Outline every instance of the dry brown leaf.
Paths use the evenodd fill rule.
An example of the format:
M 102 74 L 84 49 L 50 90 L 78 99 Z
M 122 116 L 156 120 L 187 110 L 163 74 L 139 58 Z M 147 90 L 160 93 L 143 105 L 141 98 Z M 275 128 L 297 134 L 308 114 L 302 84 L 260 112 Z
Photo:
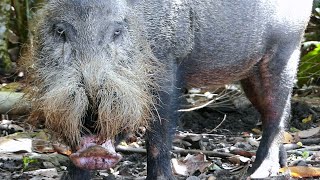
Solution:
M 309 130 L 300 131 L 296 133 L 299 138 L 307 138 L 311 137 L 320 133 L 320 127 L 316 127 L 318 128 L 307 129 Z
M 253 128 L 252 131 L 257 134 L 260 135 L 262 134 L 262 131 L 261 130 L 257 128 Z
M 50 137 L 49 133 L 45 130 L 41 130 L 41 131 L 35 133 L 33 138 L 32 139 L 32 147 L 35 152 L 42 153 L 52 153 L 56 152 L 52 146 L 51 144 Z
M 238 165 L 240 165 L 242 163 L 246 163 L 252 160 L 249 158 L 238 155 L 234 155 L 236 156 L 229 157 L 228 160 L 232 163 Z
M 233 149 L 232 148 L 231 153 L 234 154 L 242 156 L 249 158 L 252 158 L 250 157 L 255 156 L 255 153 L 247 151 L 246 151 L 239 149 Z
M 175 158 L 174 158 L 171 160 L 173 172 L 178 175 L 187 176 L 189 175 L 187 168 L 187 165 L 186 167 L 185 163 L 182 162 Z
M 48 143 L 48 141 L 38 139 L 34 139 L 33 141 L 32 139 L 32 147 L 35 152 L 42 153 L 54 153 L 55 151 L 52 146 Z
M 187 156 L 183 161 L 187 166 L 188 170 L 192 175 L 195 171 L 199 170 L 202 174 L 204 172 L 206 168 L 212 164 L 212 163 L 207 161 L 205 155 L 203 154 L 199 154 L 197 155 L 187 155 Z
M 295 142 L 295 139 L 290 133 L 286 132 L 284 134 L 284 138 L 283 143 L 286 144 L 291 144 Z
M 290 175 L 295 178 L 299 178 L 316 177 L 320 177 L 320 168 L 313 167 L 301 166 L 293 166 L 291 167 L 281 168 L 279 171 L 282 173 L 287 171 L 288 168 L 291 172 L 290 173 Z
M 54 149 L 54 150 L 60 154 L 69 156 L 69 155 L 73 154 L 72 153 L 69 147 L 66 146 L 61 144 L 54 144 L 52 145 Z
M 182 160 L 173 159 L 171 160 L 174 172 L 177 174 L 185 176 L 191 175 L 198 170 L 202 173 L 204 172 L 206 168 L 210 166 L 212 163 L 207 161 L 204 154 L 192 155 L 188 154 L 185 158 L 185 159 L 181 161 Z

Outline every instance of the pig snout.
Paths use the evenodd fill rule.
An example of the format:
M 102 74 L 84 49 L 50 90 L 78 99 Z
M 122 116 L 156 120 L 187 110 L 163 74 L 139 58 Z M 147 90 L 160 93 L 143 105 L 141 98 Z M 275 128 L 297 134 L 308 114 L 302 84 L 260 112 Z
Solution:
M 104 140 L 103 142 L 99 142 L 98 138 L 93 136 L 89 137 L 86 137 L 82 138 L 81 144 L 76 152 L 70 155 L 70 158 L 74 165 L 82 169 L 93 170 L 101 170 L 108 169 L 112 167 L 118 163 L 122 158 L 121 154 L 116 153 L 114 146 L 111 140 Z

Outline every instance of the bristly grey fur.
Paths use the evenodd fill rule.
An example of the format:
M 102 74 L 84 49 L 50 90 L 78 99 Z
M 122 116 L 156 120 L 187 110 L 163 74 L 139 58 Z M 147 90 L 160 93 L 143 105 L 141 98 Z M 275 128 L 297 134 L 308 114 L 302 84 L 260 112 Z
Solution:
M 48 127 L 74 146 L 78 144 L 88 110 L 94 110 L 97 115 L 95 127 L 101 139 L 112 138 L 125 129 L 135 130 L 138 126 L 151 124 L 152 129 L 148 133 L 148 178 L 167 177 L 172 180 L 169 156 L 171 131 L 177 114 L 179 89 L 185 87 L 199 87 L 220 85 L 240 80 L 247 95 L 261 114 L 264 129 L 263 135 L 257 154 L 253 176 L 261 174 L 265 177 L 278 172 L 279 152 L 283 129 L 290 112 L 290 96 L 299 61 L 299 49 L 303 34 L 311 12 L 312 0 L 51 0 L 45 5 L 36 30 L 35 45 L 30 47 L 33 71 L 31 80 L 38 89 L 35 93 L 35 115 L 44 115 Z
M 56 38 L 50 34 L 52 25 L 50 23 L 56 19 L 59 15 L 50 10 L 56 10 L 55 6 L 60 6 L 54 0 L 44 7 L 40 13 L 42 17 L 38 22 L 35 32 L 37 36 L 35 40 L 34 47 L 31 47 L 31 55 L 27 58 L 31 61 L 34 71 L 31 77 L 31 83 L 39 90 L 33 93 L 35 97 L 33 117 L 41 115 L 45 117 L 45 122 L 48 128 L 52 130 L 70 144 L 77 145 L 80 140 L 81 129 L 85 129 L 83 125 L 84 118 L 89 108 L 97 109 L 98 118 L 96 124 L 98 135 L 105 139 L 112 138 L 120 132 L 124 130 L 135 130 L 141 126 L 147 126 L 152 118 L 152 112 L 155 106 L 155 94 L 158 87 L 155 80 L 160 78 L 160 73 L 162 66 L 153 55 L 149 43 L 142 33 L 144 31 L 138 23 L 133 9 L 119 8 L 120 13 L 118 16 L 120 22 L 126 18 L 126 23 L 125 36 L 121 39 L 121 43 L 113 42 L 107 45 L 103 44 L 93 49 L 82 43 L 83 47 L 77 47 L 73 44 L 66 45 L 57 42 Z M 94 33 L 95 27 L 89 25 L 87 32 Z M 92 44 L 86 35 L 82 40 Z M 86 17 L 90 24 L 95 20 Z

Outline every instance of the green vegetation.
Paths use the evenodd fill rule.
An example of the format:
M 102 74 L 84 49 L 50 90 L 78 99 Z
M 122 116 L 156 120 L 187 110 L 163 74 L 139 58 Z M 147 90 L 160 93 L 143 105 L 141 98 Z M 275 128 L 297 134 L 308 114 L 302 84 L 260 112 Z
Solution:
M 38 160 L 31 158 L 27 156 L 23 157 L 23 169 L 25 170 L 27 170 L 31 167 L 28 167 L 32 164 L 38 163 Z
M 30 33 L 29 28 L 30 21 L 32 18 L 34 12 L 39 4 L 43 2 L 43 0 L 1 0 L 0 3 L 0 75 L 2 75 L 14 71 L 13 67 L 17 60 L 20 53 L 20 48 L 24 43 L 28 42 L 28 38 Z
M 302 47 L 301 60 L 299 68 L 298 77 L 298 86 L 308 85 L 315 84 L 319 84 L 320 82 L 320 27 L 320 2 L 319 0 L 315 0 L 314 3 L 314 7 L 312 16 L 307 29 L 306 31 L 305 40 Z
M 7 72 L 11 70 L 11 62 L 8 51 L 8 25 L 10 21 L 10 8 L 11 8 L 10 4 L 10 0 L 4 0 L 0 2 L 0 14 L 2 14 L 2 16 L 0 16 L 0 72 Z

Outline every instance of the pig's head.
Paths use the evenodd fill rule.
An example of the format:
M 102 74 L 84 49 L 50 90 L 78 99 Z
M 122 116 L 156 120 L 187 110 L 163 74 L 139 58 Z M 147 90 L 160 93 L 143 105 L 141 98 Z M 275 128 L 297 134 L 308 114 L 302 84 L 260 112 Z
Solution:
M 156 80 L 158 72 L 161 66 L 153 55 L 141 24 L 139 22 L 138 17 L 128 0 L 50 0 L 39 14 L 39 20 L 35 29 L 34 43 L 31 47 L 32 72 L 31 76 L 32 84 L 35 90 L 34 97 L 33 117 L 40 116 L 44 117 L 46 126 L 60 137 L 76 151 L 70 157 L 78 167 L 88 169 L 105 169 L 111 167 L 120 160 L 121 156 L 114 151 L 113 142 L 116 136 L 123 131 L 134 131 L 140 126 L 147 126 L 150 121 L 155 101 L 153 94 L 157 87 Z

